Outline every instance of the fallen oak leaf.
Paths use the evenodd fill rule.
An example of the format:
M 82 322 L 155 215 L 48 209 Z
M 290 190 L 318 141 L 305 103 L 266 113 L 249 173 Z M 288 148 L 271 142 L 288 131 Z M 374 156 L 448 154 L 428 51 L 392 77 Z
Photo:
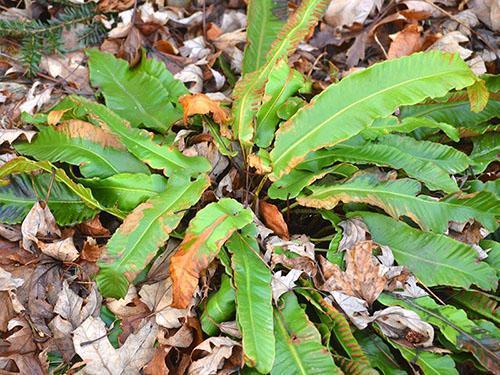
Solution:
M 227 110 L 221 107 L 220 102 L 210 99 L 207 95 L 200 93 L 194 94 L 188 94 L 183 96 L 179 98 L 179 102 L 183 108 L 184 118 L 184 124 L 187 124 L 188 117 L 197 114 L 207 114 L 211 112 L 215 122 L 221 125 L 227 122 L 229 114 Z
M 388 51 L 387 58 L 390 59 L 406 56 L 411 54 L 420 50 L 422 46 L 422 38 L 420 32 L 420 27 L 416 24 L 410 24 L 401 31 L 396 34 L 390 46 Z

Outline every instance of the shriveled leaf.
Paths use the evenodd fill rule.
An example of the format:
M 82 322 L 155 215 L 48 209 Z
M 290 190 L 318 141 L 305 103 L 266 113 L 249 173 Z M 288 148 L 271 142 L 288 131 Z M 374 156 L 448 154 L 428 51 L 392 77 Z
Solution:
M 188 93 L 186 89 L 182 90 L 173 77 L 161 62 L 143 58 L 139 66 L 132 70 L 125 60 L 115 58 L 112 54 L 101 52 L 96 49 L 91 49 L 86 51 L 89 58 L 90 77 L 92 84 L 99 87 L 102 91 L 108 107 L 136 127 L 141 125 L 161 131 L 165 131 L 176 121 L 181 118 L 181 113 L 175 105 L 180 94 Z
M 273 332 L 273 315 L 271 281 L 271 272 L 259 254 L 259 247 L 255 238 L 256 230 L 255 226 L 249 226 L 241 232 L 234 233 L 227 243 L 227 247 L 232 254 L 232 266 L 234 273 L 234 283 L 236 294 L 236 303 L 237 319 L 243 339 L 243 349 L 246 364 L 256 369 L 261 373 L 268 373 L 272 370 L 275 353 L 275 340 Z
M 361 218 L 367 226 L 373 239 L 376 243 L 390 247 L 398 264 L 406 266 L 415 276 L 427 286 L 446 285 L 468 288 L 473 284 L 487 290 L 495 290 L 497 286 L 496 272 L 486 263 L 477 260 L 477 253 L 472 247 L 443 235 L 423 232 L 383 215 L 369 212 L 356 212 L 347 216 Z
M 128 123 L 104 106 L 80 97 L 73 96 L 69 99 L 82 110 L 86 111 L 91 121 L 95 122 L 105 129 L 109 129 L 120 138 L 120 140 L 134 156 L 143 161 L 153 168 L 163 170 L 167 176 L 171 176 L 178 172 L 185 174 L 194 175 L 201 173 L 206 172 L 210 169 L 210 165 L 208 161 L 201 157 L 189 157 L 185 156 L 177 149 L 172 145 L 159 145 L 153 138 L 153 134 L 141 129 L 131 128 Z
M 424 195 L 419 195 L 421 188 L 419 182 L 409 179 L 403 179 L 384 181 L 380 181 L 376 175 L 367 173 L 356 177 L 346 182 L 328 185 L 312 186 L 308 188 L 313 192 L 309 195 L 301 194 L 297 200 L 302 205 L 310 207 L 332 209 L 340 202 L 348 203 L 353 202 L 362 202 L 381 208 L 395 219 L 406 216 L 412 219 L 425 231 L 431 230 L 438 233 L 444 233 L 448 228 L 448 223 L 452 221 L 460 223 L 464 223 L 474 218 L 491 231 L 495 231 L 498 226 L 496 219 L 500 214 L 498 210 L 498 200 L 495 195 L 488 192 L 473 193 L 465 195 L 458 194 L 443 200 L 436 200 Z
M 236 361 L 241 358 L 239 344 L 227 337 L 210 337 L 193 349 L 195 353 L 200 352 L 205 354 L 202 358 L 195 361 L 190 365 L 187 374 L 192 375 L 215 374 L 223 367 L 225 360 L 228 360 L 234 356 Z
M 369 126 L 378 117 L 388 116 L 400 105 L 417 103 L 429 97 L 440 97 L 450 90 L 469 86 L 475 82 L 476 78 L 470 69 L 458 56 L 437 52 L 423 54 L 421 53 L 376 64 L 362 71 L 350 75 L 337 84 L 331 86 L 316 97 L 310 105 L 302 108 L 277 131 L 274 150 L 270 153 L 273 164 L 273 172 L 272 179 L 275 180 L 287 173 L 304 159 L 308 153 L 323 147 L 333 146 L 356 135 Z M 362 84 L 363 90 L 358 89 Z
M 51 162 L 64 162 L 79 166 L 82 173 L 85 177 L 108 177 L 118 173 L 128 172 L 133 173 L 149 173 L 148 167 L 128 152 L 124 148 L 115 136 L 89 123 L 79 120 L 71 120 L 57 127 L 47 126 L 39 127 L 39 132 L 32 143 L 17 143 L 14 148 L 21 154 L 33 157 L 39 160 L 47 160 Z
M 167 181 L 165 177 L 154 173 L 150 175 L 138 173 L 121 173 L 102 179 L 80 179 L 79 182 L 91 189 L 93 194 L 99 202 L 105 206 L 110 207 L 117 207 L 121 210 L 126 211 L 131 211 L 141 203 L 157 194 L 164 192 L 167 186 Z
M 243 75 L 256 70 L 264 64 L 271 45 L 277 36 L 282 26 L 287 19 L 288 5 L 285 0 L 250 0 L 247 9 L 247 42 L 244 53 L 243 60 Z
M 244 227 L 252 221 L 252 213 L 235 200 L 228 198 L 224 198 L 216 203 L 211 203 L 197 213 L 190 223 L 183 241 L 176 253 L 172 256 L 169 268 L 173 283 L 173 307 L 180 308 L 186 308 L 190 302 L 196 289 L 201 272 L 207 268 L 209 264 L 217 255 L 224 242 L 231 236 L 233 232 Z
M 72 236 L 62 240 L 58 240 L 51 243 L 47 243 L 39 242 L 38 245 L 41 251 L 45 254 L 55 259 L 59 260 L 63 262 L 72 262 L 79 257 L 79 253 L 74 244 Z
M 233 105 L 233 112 L 234 122 L 232 127 L 235 137 L 248 149 L 250 145 L 254 134 L 253 120 L 257 112 L 257 105 L 261 98 L 261 92 L 264 88 L 270 73 L 279 59 L 285 58 L 292 53 L 304 37 L 317 22 L 328 5 L 329 0 L 311 0 L 306 2 L 302 2 L 300 6 L 290 18 L 287 23 L 283 26 L 276 39 L 272 44 L 268 53 L 264 64 L 257 70 L 244 75 L 243 79 L 239 81 L 234 90 L 235 101 Z
M 228 120 L 228 115 L 227 110 L 221 107 L 221 103 L 210 98 L 206 95 L 201 93 L 196 93 L 183 96 L 178 99 L 183 109 L 184 124 L 187 124 L 188 117 L 198 114 L 205 114 L 212 113 L 212 116 L 215 122 L 220 125 L 225 124 Z
M 154 196 L 131 212 L 108 242 L 104 253 L 98 263 L 100 270 L 96 279 L 102 294 L 106 296 L 118 298 L 125 296 L 129 284 L 135 277 L 154 256 L 160 246 L 162 246 L 169 237 L 170 232 L 175 229 L 184 215 L 185 211 L 197 202 L 203 192 L 209 185 L 209 181 L 207 175 L 202 175 L 196 181 L 192 182 L 187 178 L 181 177 L 170 179 L 164 192 Z
M 52 179 L 50 174 L 44 174 L 31 176 L 26 174 L 17 174 L 9 177 L 8 184 L 0 186 L 0 222 L 7 224 L 20 224 L 38 199 L 44 199 L 47 194 Z M 95 209 L 91 208 L 76 194 L 64 184 L 58 181 L 53 181 L 50 195 L 47 204 L 54 215 L 56 219 L 57 224 L 64 226 L 79 223 L 91 218 L 98 212 Z
M 465 312 L 450 305 L 439 305 L 431 297 L 423 297 L 415 299 L 399 298 L 386 294 L 380 298 L 380 302 L 386 305 L 398 305 L 414 311 L 422 318 L 433 325 L 438 327 L 447 340 L 451 342 L 457 349 L 471 352 L 479 361 L 483 365 L 493 373 L 499 372 L 500 349 L 497 344 L 497 341 L 500 336 L 500 331 L 492 324 L 493 333 L 485 329 L 468 318 Z
M 346 265 L 346 269 L 344 273 L 337 265 L 333 264 L 322 258 L 323 273 L 326 281 L 319 288 L 330 292 L 335 291 L 340 291 L 345 294 L 363 299 L 370 305 L 375 301 L 383 290 L 387 281 L 387 277 L 382 274 L 380 263 L 374 261 L 372 254 L 373 244 L 370 240 L 356 243 L 353 248 L 349 249 L 345 257 Z
M 274 320 L 276 340 L 276 358 L 271 374 L 341 374 L 340 370 L 335 365 L 331 355 L 327 349 L 321 344 L 321 336 L 299 304 L 296 297 L 291 291 L 281 297 L 282 304 L 274 309 Z

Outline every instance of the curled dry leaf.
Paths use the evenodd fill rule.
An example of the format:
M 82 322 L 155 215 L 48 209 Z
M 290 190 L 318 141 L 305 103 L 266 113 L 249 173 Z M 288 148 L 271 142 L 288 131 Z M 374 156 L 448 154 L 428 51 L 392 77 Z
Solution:
M 78 250 L 75 247 L 72 236 L 62 240 L 58 240 L 51 243 L 45 243 L 41 241 L 38 241 L 38 245 L 41 251 L 45 254 L 55 259 L 59 260 L 63 262 L 73 262 L 78 258 L 79 254 Z
M 47 124 L 50 125 L 57 125 L 60 121 L 65 112 L 69 111 L 67 110 L 69 109 L 63 109 L 59 110 L 53 110 L 48 113 L 47 118 Z
M 29 251 L 33 251 L 32 246 L 39 243 L 38 237 L 52 237 L 55 235 L 59 236 L 62 234 L 56 224 L 55 219 L 48 206 L 42 202 L 37 201 L 27 215 L 24 220 L 21 226 L 21 231 L 23 236 L 23 240 L 22 242 L 23 248 Z
M 91 237 L 87 237 L 86 241 L 84 243 L 82 251 L 80 255 L 81 259 L 89 262 L 94 263 L 99 259 L 103 250 L 97 243 L 95 239 Z
M 273 299 L 277 304 L 280 296 L 287 292 L 291 290 L 296 286 L 295 282 L 301 275 L 303 271 L 293 269 L 288 272 L 284 277 L 281 270 L 273 274 L 271 283 Z
M 350 219 L 343 221 L 338 224 L 343 230 L 342 238 L 339 244 L 339 251 L 343 251 L 352 248 L 357 242 L 366 240 L 366 234 L 368 231 L 368 229 L 362 220 L 354 218 L 356 219 Z
M 210 337 L 199 345 L 193 350 L 193 355 L 197 355 L 204 354 L 202 358 L 195 361 L 190 365 L 188 372 L 189 375 L 206 375 L 217 374 L 224 366 L 225 360 L 229 360 L 232 359 L 236 364 L 241 366 L 243 358 L 240 344 L 226 337 Z
M 418 315 L 412 311 L 404 309 L 398 306 L 392 306 L 383 310 L 375 312 L 372 319 L 377 323 L 384 335 L 390 338 L 398 340 L 401 343 L 408 346 L 417 347 L 431 347 L 434 337 L 434 329 L 429 323 L 422 321 Z
M 23 138 L 30 142 L 36 133 L 35 131 L 16 129 L 0 129 L 0 145 L 4 143 L 5 142 L 9 142 L 7 143 L 11 144 L 15 141 L 20 138 Z
M 14 278 L 11 273 L 10 273 L 6 271 L 2 268 L 0 266 L 0 291 L 9 291 L 14 290 L 23 285 L 24 281 L 23 279 L 19 278 Z
M 358 1 L 344 0 L 333 0 L 327 9 L 325 15 L 325 21 L 332 26 L 339 28 L 352 26 L 354 23 L 363 24 L 364 22 L 375 7 L 380 8 L 382 4 L 382 0 L 362 0 Z
M 273 230 L 273 232 L 281 238 L 287 240 L 289 239 L 289 234 L 288 227 L 284 219 L 282 214 L 278 208 L 274 205 L 270 203 L 263 201 L 259 201 L 259 208 L 263 221 L 267 227 Z
M 197 114 L 205 114 L 212 113 L 213 118 L 215 122 L 219 124 L 223 124 L 228 121 L 228 117 L 229 115 L 227 110 L 221 107 L 220 102 L 210 99 L 207 95 L 203 94 L 190 94 L 180 97 L 179 101 L 183 108 L 184 116 L 184 123 L 187 124 L 188 117 Z
M 388 59 L 392 59 L 409 55 L 420 50 L 422 46 L 422 40 L 420 32 L 420 27 L 415 24 L 410 24 L 401 31 L 397 33 L 389 48 L 388 53 Z
M 352 249 L 348 251 L 345 257 L 346 265 L 346 272 L 341 271 L 339 267 L 329 262 L 325 259 L 321 257 L 321 263 L 326 281 L 319 287 L 323 290 L 330 291 L 340 291 L 345 294 L 362 299 L 370 305 L 375 301 L 384 289 L 387 279 L 382 273 L 381 267 L 379 263 L 373 259 L 372 253 L 373 245 L 372 241 L 365 241 L 363 242 L 358 242 Z

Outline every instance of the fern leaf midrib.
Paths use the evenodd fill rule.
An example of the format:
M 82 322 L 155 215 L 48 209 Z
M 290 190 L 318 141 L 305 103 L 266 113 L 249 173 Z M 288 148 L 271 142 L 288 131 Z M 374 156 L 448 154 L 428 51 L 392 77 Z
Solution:
M 307 138 L 316 133 L 323 128 L 323 126 L 341 115 L 347 111 L 363 102 L 371 99 L 372 98 L 385 93 L 398 87 L 401 87 L 409 84 L 413 82 L 422 81 L 442 76 L 452 74 L 449 72 L 444 73 L 440 72 L 440 73 L 415 78 L 398 83 L 382 90 L 380 90 L 366 97 L 364 97 L 348 105 L 325 120 L 313 129 L 308 132 L 303 138 L 296 141 L 291 145 L 276 159 L 273 162 L 273 164 L 278 164 L 278 162 L 291 152 L 293 152 L 297 145 L 304 142 L 304 138 Z M 337 142 L 330 145 L 332 146 L 346 140 L 346 139 Z M 292 122 L 297 114 L 288 121 Z M 303 110 L 308 110 L 307 109 L 301 109 L 298 113 Z

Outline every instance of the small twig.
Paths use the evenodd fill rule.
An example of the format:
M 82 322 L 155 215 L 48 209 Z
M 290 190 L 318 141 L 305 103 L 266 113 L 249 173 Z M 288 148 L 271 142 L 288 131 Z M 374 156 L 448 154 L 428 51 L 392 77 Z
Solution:
M 389 58 L 387 53 L 385 49 L 379 40 L 377 35 L 375 32 L 373 35 L 375 41 L 382 51 L 386 59 L 388 59 Z
M 56 170 L 54 169 L 52 169 L 51 179 L 48 187 L 46 196 L 44 201 L 45 205 L 47 205 L 50 197 L 51 192 L 55 178 Z

